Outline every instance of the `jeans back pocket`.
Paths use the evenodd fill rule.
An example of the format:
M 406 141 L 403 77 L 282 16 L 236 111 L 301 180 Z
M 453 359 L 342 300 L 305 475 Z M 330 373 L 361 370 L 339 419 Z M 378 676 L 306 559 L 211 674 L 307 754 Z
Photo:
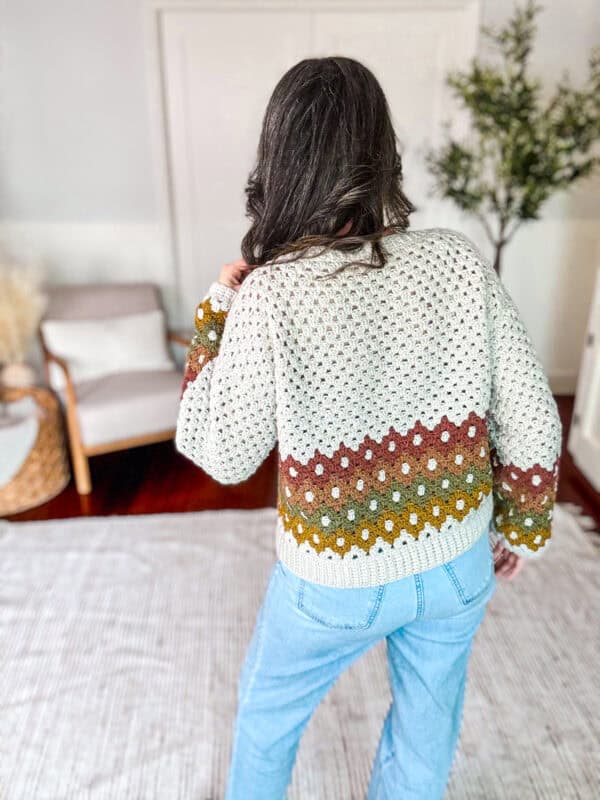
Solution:
M 444 564 L 443 568 L 449 577 L 459 599 L 463 605 L 471 605 L 487 592 L 491 583 L 495 581 L 494 563 L 490 540 L 487 530 L 470 548 L 457 556 L 451 561 Z
M 380 608 L 385 587 L 384 585 L 360 588 L 341 588 L 322 585 L 301 579 L 299 583 L 297 598 L 297 608 L 305 615 L 327 627 L 338 629 L 365 629 L 371 626 Z

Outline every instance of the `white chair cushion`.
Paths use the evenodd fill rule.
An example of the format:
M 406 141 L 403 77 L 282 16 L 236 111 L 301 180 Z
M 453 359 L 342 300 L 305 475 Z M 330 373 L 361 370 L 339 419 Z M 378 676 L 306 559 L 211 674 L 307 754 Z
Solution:
M 175 428 L 182 382 L 182 376 L 179 370 L 145 371 L 136 370 L 128 373 L 118 373 L 82 383 L 77 388 L 77 407 L 82 439 L 85 446 L 94 446 L 133 437 L 151 434 Z
M 49 351 L 65 360 L 75 384 L 113 374 L 141 370 L 172 370 L 175 366 L 167 344 L 164 313 L 160 308 L 146 312 L 99 319 L 82 320 L 47 319 L 40 323 L 45 343 Z M 64 375 L 56 365 L 50 364 L 50 384 L 56 391 L 64 387 Z

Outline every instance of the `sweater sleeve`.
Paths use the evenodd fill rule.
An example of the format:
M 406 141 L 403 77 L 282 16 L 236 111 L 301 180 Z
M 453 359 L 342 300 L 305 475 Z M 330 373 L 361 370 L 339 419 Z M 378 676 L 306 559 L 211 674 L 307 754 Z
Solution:
M 264 293 L 260 289 L 255 273 L 250 273 L 244 280 L 238 292 L 215 281 L 197 307 L 194 323 L 195 330 L 187 355 L 175 437 L 176 449 L 221 483 L 228 484 L 241 482 L 254 473 L 276 443 L 275 390 L 273 359 Z
M 491 265 L 484 260 L 486 284 L 491 380 L 491 397 L 487 416 L 492 470 L 494 507 L 492 528 L 508 549 L 524 557 L 538 556 L 545 551 L 551 537 L 552 520 L 557 488 L 561 450 L 562 428 L 557 406 L 540 360 L 514 302 Z

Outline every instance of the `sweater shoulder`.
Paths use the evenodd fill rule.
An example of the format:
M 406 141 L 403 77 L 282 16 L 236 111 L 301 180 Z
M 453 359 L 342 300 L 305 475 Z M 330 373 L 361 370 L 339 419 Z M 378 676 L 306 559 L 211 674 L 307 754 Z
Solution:
M 268 304 L 269 286 L 268 276 L 262 268 L 254 268 L 246 274 L 243 280 L 234 300 L 234 305 L 238 306 L 238 312 L 243 309 L 252 309 L 259 312 L 265 310 Z
M 487 269 L 492 267 L 491 263 L 484 255 L 480 247 L 468 236 L 462 232 L 454 229 L 441 227 L 428 229 L 433 239 L 448 246 L 455 248 L 456 253 L 474 260 Z
M 455 272 L 457 267 L 469 267 L 472 274 L 479 273 L 488 280 L 494 280 L 497 276 L 491 264 L 472 239 L 462 232 L 450 228 L 438 227 L 412 229 L 392 234 L 384 244 L 388 254 L 388 263 L 392 269 L 395 263 L 404 263 L 425 258 L 434 260 L 443 271 Z M 354 254 L 337 251 L 333 255 L 317 256 L 301 256 L 288 263 L 286 261 L 272 262 L 255 267 L 244 280 L 243 286 L 247 292 L 251 287 L 255 293 L 270 295 L 274 301 L 278 294 L 278 290 L 323 270 L 330 270 L 354 258 Z
M 499 277 L 490 260 L 470 237 L 459 231 L 449 228 L 434 228 L 430 230 L 434 238 L 440 243 L 456 262 L 469 265 L 480 278 L 485 292 L 500 300 L 506 299 L 507 293 Z

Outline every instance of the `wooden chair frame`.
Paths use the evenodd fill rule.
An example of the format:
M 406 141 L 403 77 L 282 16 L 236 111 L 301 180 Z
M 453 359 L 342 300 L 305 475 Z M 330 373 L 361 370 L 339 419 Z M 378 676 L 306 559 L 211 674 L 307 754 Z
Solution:
M 65 398 L 67 430 L 76 488 L 79 495 L 87 495 L 91 493 L 92 487 L 89 463 L 89 458 L 96 455 L 123 450 L 173 439 L 175 435 L 175 428 L 150 434 L 122 439 L 86 447 L 82 439 L 77 410 L 77 391 L 66 361 L 51 352 L 47 347 L 40 328 L 38 335 L 44 358 L 44 368 L 47 382 L 50 387 L 49 367 L 52 362 L 62 371 L 65 381 Z M 191 338 L 187 338 L 182 334 L 168 329 L 167 341 L 185 348 L 189 346 Z

